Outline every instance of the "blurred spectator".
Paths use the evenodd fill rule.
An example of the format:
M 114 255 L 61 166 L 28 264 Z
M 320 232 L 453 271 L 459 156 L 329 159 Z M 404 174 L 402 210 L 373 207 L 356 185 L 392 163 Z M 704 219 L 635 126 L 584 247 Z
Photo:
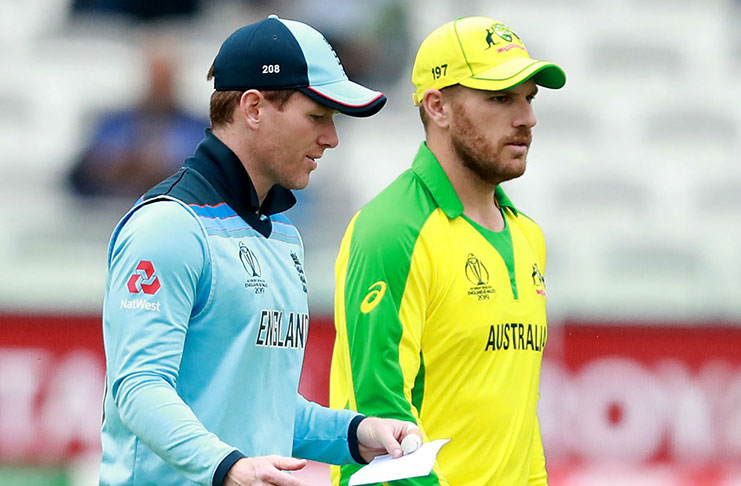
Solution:
M 91 141 L 69 175 L 72 187 L 78 194 L 86 196 L 113 196 L 136 197 L 178 169 L 199 143 L 208 124 L 207 120 L 194 117 L 178 106 L 174 86 L 175 62 L 173 49 L 161 41 L 145 48 L 149 72 L 149 88 L 139 103 L 130 109 L 108 113 L 101 117 Z
M 410 40 L 408 25 L 408 7 L 406 2 L 399 2 L 392 0 L 368 0 L 361 2 L 348 2 L 344 0 L 312 0 L 297 3 L 286 7 L 285 15 L 300 19 L 321 30 L 340 58 L 349 77 L 366 83 L 377 84 L 387 91 L 396 82 L 409 66 Z
M 72 0 L 72 14 L 109 14 L 126 16 L 138 21 L 148 21 L 179 18 L 187 18 L 195 16 L 200 10 L 200 0 Z

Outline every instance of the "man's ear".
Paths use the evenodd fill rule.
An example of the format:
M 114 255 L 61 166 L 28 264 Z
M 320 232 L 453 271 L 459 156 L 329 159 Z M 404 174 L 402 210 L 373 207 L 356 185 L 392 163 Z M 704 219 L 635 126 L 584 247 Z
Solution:
M 250 128 L 255 129 L 259 126 L 261 118 L 264 114 L 266 101 L 263 95 L 260 91 L 253 89 L 244 92 L 241 97 L 240 100 L 236 115 L 240 116 Z
M 421 103 L 427 115 L 428 122 L 442 128 L 447 128 L 450 122 L 449 117 L 449 112 L 446 108 L 445 100 L 442 91 L 435 89 L 430 89 L 425 92 Z

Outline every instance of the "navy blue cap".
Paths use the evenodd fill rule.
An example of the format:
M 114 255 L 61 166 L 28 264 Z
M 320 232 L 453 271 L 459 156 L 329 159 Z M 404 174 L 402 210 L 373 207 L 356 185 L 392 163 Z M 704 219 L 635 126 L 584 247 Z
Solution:
M 297 89 L 319 103 L 349 115 L 361 117 L 373 115 L 379 111 L 387 101 L 382 92 L 375 91 L 349 80 L 335 51 L 321 33 L 304 23 L 279 18 L 272 15 L 262 21 L 242 27 L 230 35 L 223 43 L 214 61 L 214 87 L 216 91 L 259 89 L 266 90 Z

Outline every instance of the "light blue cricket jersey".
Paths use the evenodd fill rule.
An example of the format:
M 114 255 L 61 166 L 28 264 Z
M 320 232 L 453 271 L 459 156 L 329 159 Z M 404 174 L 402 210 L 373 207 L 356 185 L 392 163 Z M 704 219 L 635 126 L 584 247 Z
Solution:
M 102 441 L 101 486 L 220 485 L 227 471 L 240 457 L 279 454 L 338 464 L 359 462 L 355 432 L 362 417 L 349 410 L 332 410 L 307 401 L 297 393 L 309 324 L 302 240 L 288 219 L 278 214 L 296 203 L 291 193 L 277 185 L 271 190 L 259 211 L 268 217 L 257 217 L 258 199 L 246 171 L 232 151 L 207 130 L 206 138 L 180 171 L 147 193 L 115 228 L 109 248 L 107 285 L 103 315 L 103 332 L 107 364 Z

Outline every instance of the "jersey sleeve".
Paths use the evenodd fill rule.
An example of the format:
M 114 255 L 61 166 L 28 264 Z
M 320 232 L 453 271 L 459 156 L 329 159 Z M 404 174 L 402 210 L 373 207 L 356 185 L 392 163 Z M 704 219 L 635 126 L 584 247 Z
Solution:
M 530 468 L 527 486 L 547 486 L 548 480 L 546 465 L 546 461 L 540 428 L 539 420 L 536 416 L 535 427 L 530 455 Z M 543 275 L 545 275 L 546 269 L 546 247 L 543 233 L 539 226 L 530 218 L 522 213 L 519 213 L 517 220 L 530 245 L 539 268 Z
M 113 236 L 109 254 L 109 269 L 104 312 L 104 340 L 107 363 L 107 385 L 117 412 L 124 426 L 148 447 L 187 478 L 200 484 L 211 484 L 219 464 L 235 450 L 206 429 L 177 393 L 178 373 L 191 314 L 197 312 L 210 287 L 210 266 L 207 247 L 197 221 L 185 208 L 173 201 L 160 201 L 143 206 L 135 211 Z
M 336 410 L 328 408 L 307 400 L 302 396 L 298 394 L 298 403 L 295 421 L 293 447 L 293 456 L 331 464 L 342 464 L 357 463 L 352 455 L 348 435 L 351 422 L 358 417 L 362 419 L 362 415 L 350 410 Z
M 364 221 L 362 211 L 350 224 L 343 240 L 336 265 L 337 287 L 335 302 L 335 322 L 337 333 L 330 381 L 332 406 L 336 408 L 350 408 L 366 415 L 400 419 L 417 423 L 426 439 L 424 427 L 419 415 L 419 397 L 414 389 L 422 369 L 421 341 L 428 300 L 429 266 L 419 255 L 424 252 L 423 244 L 418 241 L 419 231 L 398 234 L 387 228 L 383 231 L 372 221 Z M 402 486 L 448 484 L 441 482 L 437 468 L 430 476 L 397 481 Z M 343 466 L 340 471 L 332 470 L 334 484 L 345 485 L 358 466 Z

